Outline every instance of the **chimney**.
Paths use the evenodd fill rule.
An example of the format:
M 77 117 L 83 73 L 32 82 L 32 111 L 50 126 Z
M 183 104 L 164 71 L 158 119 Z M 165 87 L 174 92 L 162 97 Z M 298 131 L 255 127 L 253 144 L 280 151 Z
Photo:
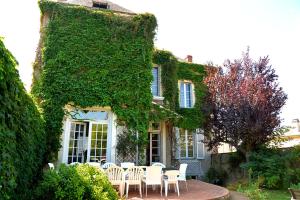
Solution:
M 190 63 L 194 62 L 193 61 L 193 59 L 192 55 L 187 55 L 187 56 L 185 60 Z
M 292 127 L 295 128 L 296 131 L 299 132 L 300 132 L 300 124 L 299 119 L 293 119 L 292 122 Z

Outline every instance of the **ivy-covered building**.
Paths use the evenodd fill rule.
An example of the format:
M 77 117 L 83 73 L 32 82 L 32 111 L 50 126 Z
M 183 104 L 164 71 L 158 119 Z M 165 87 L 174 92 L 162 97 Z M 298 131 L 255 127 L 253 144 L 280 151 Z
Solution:
M 41 36 L 34 68 L 32 92 L 43 110 L 46 123 L 47 143 L 47 160 L 56 160 L 60 163 L 83 162 L 99 162 L 104 160 L 110 162 L 134 161 L 144 165 L 149 165 L 155 162 L 161 162 L 169 166 L 173 166 L 183 162 L 189 163 L 188 174 L 198 176 L 202 175 L 201 164 L 207 156 L 203 141 L 203 136 L 200 130 L 205 117 L 202 113 L 205 90 L 202 80 L 205 74 L 204 66 L 192 63 L 192 57 L 188 56 L 187 60 L 179 60 L 169 52 L 165 51 L 155 50 L 153 42 L 157 25 L 155 17 L 150 14 L 136 14 L 109 1 L 97 0 L 60 0 L 56 2 L 45 0 L 39 1 L 41 12 Z

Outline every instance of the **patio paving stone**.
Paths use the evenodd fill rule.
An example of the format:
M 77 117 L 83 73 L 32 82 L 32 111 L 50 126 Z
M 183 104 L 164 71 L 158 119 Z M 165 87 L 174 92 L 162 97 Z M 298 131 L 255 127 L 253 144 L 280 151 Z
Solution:
M 168 197 L 164 197 L 164 187 L 163 190 L 163 196 L 160 196 L 160 189 L 158 186 L 154 192 L 152 188 L 148 187 L 148 196 L 146 197 L 144 192 L 143 194 L 143 198 L 140 198 L 138 191 L 139 190 L 135 191 L 133 187 L 131 189 L 129 193 L 129 197 L 128 199 L 134 200 L 138 200 L 142 199 L 147 200 L 167 200 L 165 199 L 174 200 L 222 200 L 229 199 L 229 191 L 225 188 L 197 180 L 188 180 L 188 190 L 189 188 L 188 192 L 185 187 L 185 183 L 183 182 L 180 183 L 180 196 L 178 197 L 174 190 L 173 186 L 171 186 L 171 188 L 168 193 Z

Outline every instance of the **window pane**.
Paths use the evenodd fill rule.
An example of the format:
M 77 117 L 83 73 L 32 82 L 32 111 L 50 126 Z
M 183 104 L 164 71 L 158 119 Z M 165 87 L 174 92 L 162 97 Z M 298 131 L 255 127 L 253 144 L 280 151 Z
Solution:
M 185 102 L 184 97 L 184 83 L 182 82 L 180 82 L 180 107 L 183 108 L 185 107 L 185 103 L 184 100 Z
M 151 87 L 152 92 L 153 96 L 159 96 L 159 87 L 158 72 L 158 67 L 153 67 L 152 70 L 153 79 Z
M 191 94 L 192 96 L 192 90 L 191 92 L 192 86 L 191 88 L 191 83 L 186 83 L 186 106 L 187 108 L 191 108 L 192 106 L 192 98 Z
M 186 147 L 185 134 L 185 130 L 183 129 L 179 129 L 180 137 L 180 142 L 179 140 L 180 144 L 180 157 L 185 158 L 186 156 Z
M 187 138 L 188 142 L 187 140 L 188 150 L 188 157 L 193 157 L 193 152 L 194 154 L 193 149 L 194 151 L 193 142 L 193 133 L 191 131 L 187 131 Z

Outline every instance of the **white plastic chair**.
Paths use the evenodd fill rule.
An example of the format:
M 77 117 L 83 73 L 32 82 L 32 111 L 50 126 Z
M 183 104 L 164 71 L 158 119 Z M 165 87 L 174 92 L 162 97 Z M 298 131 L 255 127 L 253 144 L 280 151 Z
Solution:
M 68 164 L 72 166 L 81 164 L 83 163 L 75 162 L 71 162 L 73 163 Z
M 116 164 L 109 162 L 108 162 L 102 165 L 103 170 L 104 169 L 107 169 L 112 166 L 116 166 Z
M 164 164 L 157 162 L 156 162 L 151 165 L 153 166 L 159 166 L 163 168 L 167 168 L 166 167 Z
M 119 191 L 121 196 L 125 195 L 124 194 L 125 183 L 124 180 L 124 171 L 121 167 L 115 166 L 111 166 L 105 171 L 107 175 L 109 180 L 113 186 L 119 186 Z
M 162 180 L 162 167 L 160 166 L 151 166 L 146 168 L 146 174 L 142 180 L 142 181 L 145 185 L 146 189 L 146 198 L 147 196 L 147 186 L 150 185 L 154 186 L 155 185 L 160 185 L 161 187 L 161 197 L 162 195 L 162 185 L 163 187 Z
M 180 164 L 179 171 L 178 181 L 185 181 L 186 189 L 188 191 L 187 183 L 186 178 L 186 172 L 188 164 L 184 163 L 182 164 Z
M 54 170 L 55 168 L 53 163 L 48 163 L 49 168 L 50 170 Z
M 134 163 L 130 162 L 124 162 L 120 164 L 122 168 L 127 168 L 125 169 L 132 167 L 136 166 L 135 165 Z
M 128 198 L 128 193 L 130 184 L 131 185 L 139 185 L 140 197 L 142 197 L 142 190 L 141 185 L 142 179 L 144 172 L 142 168 L 135 166 L 136 167 L 131 167 L 127 169 L 125 173 L 126 173 L 125 184 L 126 182 L 126 198 Z
M 166 171 L 165 174 L 166 177 L 164 178 L 165 194 L 166 198 L 168 193 L 168 188 L 169 184 L 173 184 L 177 187 L 175 187 L 175 193 L 177 189 L 177 191 L 178 197 L 180 195 L 179 190 L 178 180 L 179 172 L 178 170 L 169 170 L 171 171 Z

